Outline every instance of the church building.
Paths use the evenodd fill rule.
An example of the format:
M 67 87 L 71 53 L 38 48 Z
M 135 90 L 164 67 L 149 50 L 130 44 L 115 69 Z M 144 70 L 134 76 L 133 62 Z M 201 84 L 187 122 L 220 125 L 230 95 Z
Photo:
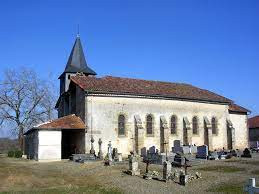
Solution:
M 60 95 L 56 105 L 58 112 L 58 119 L 36 126 L 25 133 L 26 145 L 26 153 L 29 157 L 40 161 L 65 159 L 75 153 L 88 153 L 93 150 L 98 153 L 100 140 L 103 153 L 107 154 L 107 145 L 111 142 L 113 148 L 117 148 L 119 152 L 125 157 L 133 150 L 140 155 L 142 149 L 148 149 L 154 145 L 161 152 L 171 151 L 175 140 L 180 140 L 182 145 L 208 145 L 210 150 L 219 149 L 243 149 L 248 147 L 248 127 L 247 120 L 248 110 L 234 103 L 234 101 L 207 90 L 196 87 L 189 84 L 156 81 L 109 76 L 97 77 L 97 73 L 89 67 L 86 61 L 79 36 L 77 36 L 64 71 L 60 76 Z

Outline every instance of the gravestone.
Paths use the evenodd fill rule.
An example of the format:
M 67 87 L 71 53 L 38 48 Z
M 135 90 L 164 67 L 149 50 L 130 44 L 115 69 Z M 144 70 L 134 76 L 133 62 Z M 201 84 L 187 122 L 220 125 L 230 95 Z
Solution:
M 170 152 L 169 151 L 167 158 L 168 156 L 168 161 L 170 162 L 174 161 L 174 159 L 176 155 L 176 153 Z
M 183 156 L 178 154 L 176 155 L 175 155 L 174 159 L 174 163 L 179 165 L 180 166 L 184 166 L 186 158 Z
M 118 153 L 118 162 L 122 162 L 122 154 L 120 153 Z
M 91 154 L 72 154 L 71 160 L 75 161 L 73 162 L 77 162 L 84 163 L 86 161 L 91 161 L 96 160 L 96 159 L 95 155 Z
M 180 172 L 179 181 L 180 185 L 186 186 L 185 185 L 187 184 L 189 177 L 190 176 L 186 174 L 182 171 Z
M 131 155 L 129 159 L 129 171 L 130 175 L 135 176 L 140 175 L 140 171 L 138 167 L 138 161 L 136 156 Z
M 167 179 L 168 181 L 171 174 L 171 163 L 168 161 L 164 161 L 163 164 L 163 180 L 167 181 Z
M 155 146 L 153 146 L 149 148 L 149 153 L 151 154 L 155 154 L 156 153 L 156 149 Z
M 193 145 L 195 146 L 191 146 L 191 154 L 197 154 L 197 146 Z
M 174 140 L 174 147 L 172 147 L 172 152 L 175 153 L 179 152 L 183 152 L 183 147 L 182 149 L 180 140 Z
M 225 160 L 227 157 L 227 155 L 225 154 L 221 154 L 219 158 L 222 160 Z
M 191 150 L 190 146 L 182 146 L 182 150 L 183 154 L 191 154 Z
M 156 163 L 162 165 L 166 160 L 166 154 L 164 153 L 159 154 L 161 155 L 156 155 L 158 156 L 157 161 Z
M 211 152 L 208 158 L 211 160 L 218 160 L 219 158 L 219 156 L 217 152 Z
M 112 157 L 115 161 L 116 160 L 118 159 L 118 149 L 117 148 L 113 148 Z
M 239 149 L 236 149 L 236 157 L 241 157 L 242 153 Z
M 207 159 L 208 155 L 208 146 L 206 145 L 202 145 L 204 146 L 198 146 L 197 149 L 197 153 L 196 158 Z
M 243 150 L 243 155 L 241 155 L 241 157 L 250 158 L 252 158 L 250 150 L 247 148 L 245 148 L 244 152 Z
M 147 151 L 146 147 L 142 148 L 141 149 L 141 157 L 144 157 L 144 159 L 147 155 Z

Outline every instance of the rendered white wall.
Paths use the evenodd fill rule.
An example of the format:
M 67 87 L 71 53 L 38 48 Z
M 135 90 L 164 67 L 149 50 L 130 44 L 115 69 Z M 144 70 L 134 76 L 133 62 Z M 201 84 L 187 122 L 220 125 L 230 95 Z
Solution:
M 49 131 L 45 130 L 47 131 L 39 131 L 39 135 L 38 136 L 39 140 L 38 153 L 38 160 L 41 161 L 56 161 L 61 160 L 61 141 L 62 135 L 61 131 Z
M 199 131 L 198 135 L 193 135 L 192 144 L 200 145 L 204 145 L 204 121 L 203 117 L 205 116 L 210 120 L 215 116 L 218 120 L 218 134 L 212 136 L 212 149 L 218 149 L 227 146 L 227 138 L 226 121 L 229 114 L 227 105 L 210 104 L 172 100 L 148 99 L 117 97 L 108 97 L 86 96 L 86 122 L 88 129 L 88 134 L 86 134 L 86 152 L 89 152 L 90 148 L 90 138 L 91 130 L 95 141 L 93 146 L 98 153 L 98 139 L 102 138 L 103 143 L 102 148 L 104 153 L 107 153 L 107 146 L 110 140 L 112 142 L 112 146 L 118 148 L 118 151 L 125 156 L 132 150 L 133 144 L 132 137 L 134 133 L 134 115 L 139 115 L 141 118 L 145 133 L 146 131 L 146 123 L 145 123 L 147 114 L 152 114 L 155 120 L 154 125 L 154 137 L 148 137 L 145 135 L 144 145 L 148 148 L 154 145 L 159 149 L 160 147 L 160 116 L 164 115 L 170 128 L 170 118 L 174 113 L 178 118 L 178 122 L 177 135 L 170 135 L 169 140 L 169 147 L 172 148 L 174 139 L 183 141 L 183 117 L 187 117 L 191 123 L 192 121 L 192 117 L 197 116 L 199 120 Z M 118 136 L 118 115 L 121 113 L 126 116 L 126 134 L 123 138 Z
M 247 115 L 231 114 L 229 115 L 232 122 L 235 129 L 235 148 L 243 150 L 244 148 L 249 147 L 248 142 L 249 142 L 248 140 L 249 138 L 248 137 L 249 135 L 247 121 Z

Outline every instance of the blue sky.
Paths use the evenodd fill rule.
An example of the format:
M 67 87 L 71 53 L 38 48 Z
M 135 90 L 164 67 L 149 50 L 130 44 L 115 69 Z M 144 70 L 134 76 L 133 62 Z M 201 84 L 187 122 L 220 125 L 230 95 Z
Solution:
M 77 25 L 80 24 L 80 34 L 87 60 L 91 68 L 97 72 L 99 76 L 110 75 L 155 80 L 189 83 L 199 87 L 207 89 L 232 99 L 241 105 L 253 111 L 252 115 L 259 114 L 259 22 L 259 0 L 253 0 L 167 0 L 156 1 L 148 0 L 90 0 L 74 1 L 59 0 L 29 1 L 1 1 L 0 12 L 0 60 L 1 70 L 10 67 L 15 68 L 21 66 L 33 67 L 43 78 L 47 78 L 50 72 L 56 79 L 63 71 L 76 36 Z

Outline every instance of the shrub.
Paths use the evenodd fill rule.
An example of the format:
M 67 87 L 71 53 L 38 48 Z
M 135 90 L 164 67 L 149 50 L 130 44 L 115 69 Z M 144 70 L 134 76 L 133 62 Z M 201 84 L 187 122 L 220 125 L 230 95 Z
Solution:
M 13 150 L 9 150 L 11 151 L 8 151 L 8 157 L 14 157 L 15 153 Z
M 23 154 L 23 152 L 19 150 L 12 150 L 8 151 L 8 157 L 10 157 L 21 158 Z
M 14 155 L 16 159 L 17 158 L 21 158 L 23 154 L 23 152 L 19 150 L 16 150 Z

